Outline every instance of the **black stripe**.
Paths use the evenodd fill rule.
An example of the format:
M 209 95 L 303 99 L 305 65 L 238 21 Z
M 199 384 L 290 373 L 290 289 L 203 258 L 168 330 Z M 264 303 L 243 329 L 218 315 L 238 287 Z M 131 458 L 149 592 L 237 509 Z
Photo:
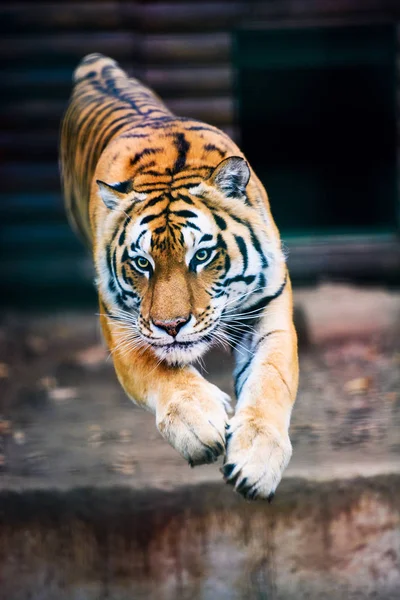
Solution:
M 122 230 L 118 240 L 118 244 L 119 246 L 123 245 L 123 244 L 125 240 L 125 229 L 126 221 L 125 223 Z
M 127 247 L 125 247 L 121 257 L 121 263 L 132 260 L 131 259 L 131 257 L 130 257 L 128 252 Z
M 212 152 L 213 151 L 215 151 L 219 153 L 222 159 L 226 154 L 226 151 L 222 150 L 213 144 L 209 143 L 204 146 L 204 150 Z
M 111 114 L 117 110 L 114 99 L 105 103 L 98 105 L 91 111 L 89 117 L 84 112 L 84 119 L 77 118 L 77 128 L 82 129 L 82 134 L 79 138 L 79 144 L 82 149 L 85 149 L 90 136 L 93 134 L 93 126 L 96 121 L 96 132 L 100 126 L 101 127 L 104 122 Z M 96 103 L 97 99 L 92 100 Z M 101 116 L 100 120 L 96 119 Z
M 210 234 L 204 234 L 200 240 L 200 244 L 202 242 L 209 241 L 213 239 L 213 236 Z
M 156 177 L 158 177 L 164 174 L 152 169 L 150 169 L 146 171 L 146 175 L 150 175 Z
M 194 174 L 188 174 L 190 175 L 185 175 L 178 177 L 174 177 L 174 184 L 189 179 L 197 179 L 197 182 L 200 182 L 202 178 L 198 175 Z
M 262 261 L 262 267 L 265 268 L 268 266 L 268 262 L 264 254 L 259 241 L 250 225 L 248 223 L 247 227 L 248 226 L 250 232 L 251 238 L 252 243 L 255 249 L 261 257 Z
M 134 94 L 133 90 L 126 91 L 125 93 L 120 89 L 116 85 L 116 78 L 112 75 L 116 70 L 115 65 L 105 65 L 101 71 L 101 75 L 103 79 L 103 82 L 106 87 L 101 90 L 105 94 L 112 96 L 125 103 L 129 105 L 136 113 L 141 114 L 141 110 L 137 105 L 134 98 Z
M 148 201 L 144 206 L 143 204 L 143 211 L 150 207 L 154 206 L 158 203 L 163 200 L 165 200 L 165 196 L 163 194 L 159 194 L 161 195 L 156 196 Z
M 126 115 L 126 111 L 124 116 L 116 119 L 109 123 L 105 129 L 97 132 L 96 137 L 90 141 L 92 145 L 87 158 L 87 172 L 93 172 L 99 157 L 103 150 L 118 131 L 133 119 L 131 115 Z M 110 129 L 113 124 L 114 126 Z
M 140 225 L 142 225 L 152 221 L 163 215 L 163 212 L 161 212 L 154 215 L 149 215 L 145 217 L 141 220 Z
M 227 246 L 224 240 L 222 235 L 220 234 L 218 234 L 217 239 L 217 245 L 219 248 L 223 248 L 225 251 L 227 248 Z
M 152 160 L 140 165 L 136 171 L 136 175 L 143 174 L 148 174 L 151 172 L 146 170 L 156 166 L 157 164 L 158 163 L 154 160 Z
M 109 276 L 108 287 L 111 293 L 115 293 L 116 291 L 115 279 L 113 275 L 113 272 L 111 258 L 111 244 L 106 245 L 106 262 L 109 273 Z
M 135 155 L 130 161 L 131 166 L 134 166 L 136 164 L 145 156 L 156 154 L 161 152 L 163 150 L 160 148 L 147 148 L 142 151 L 138 153 L 135 154 Z
M 266 280 L 265 276 L 262 272 L 259 274 L 258 287 L 264 288 L 266 285 Z
M 223 218 L 218 215 L 214 213 L 213 212 L 213 217 L 218 227 L 222 230 L 226 230 L 227 226 L 226 222 Z
M 257 251 L 261 258 L 262 264 L 263 269 L 268 266 L 268 262 L 265 256 L 260 243 L 252 227 L 249 222 L 238 217 L 230 212 L 226 211 L 232 219 L 238 223 L 247 227 L 250 233 L 252 243 L 256 251 Z
M 239 386 L 239 380 L 240 378 L 250 366 L 254 358 L 257 351 L 264 340 L 269 336 L 277 332 L 273 330 L 267 333 L 260 337 L 256 344 L 251 350 L 252 354 L 251 356 L 240 370 L 235 377 L 235 381 L 234 385 L 236 398 L 238 398 L 244 386 L 247 381 L 248 377 L 244 379 L 239 389 L 238 384 Z
M 147 231 L 145 228 L 139 235 L 136 241 L 131 244 L 131 249 L 134 250 L 138 248 L 140 240 L 142 237 Z
M 209 131 L 215 134 L 218 132 L 216 130 L 206 126 L 193 126 L 191 127 L 186 127 L 185 129 L 188 131 Z
M 280 296 L 284 290 L 287 282 L 287 274 L 284 281 L 280 287 L 275 294 L 272 295 L 264 298 L 254 305 L 245 309 L 243 314 L 253 311 L 266 307 L 268 304 Z
M 243 274 L 246 270 L 248 265 L 248 256 L 246 244 L 244 240 L 241 236 L 235 235 L 234 236 L 235 240 L 242 255 L 243 263 Z
M 190 205 L 194 205 L 194 203 L 192 199 L 188 196 L 184 194 L 180 193 L 178 193 L 178 199 L 183 201 Z
M 122 272 L 122 278 L 127 285 L 132 285 L 132 281 L 131 277 L 129 277 L 127 273 L 127 269 L 125 265 L 123 265 L 121 270 Z
M 198 226 L 193 223 L 189 221 L 187 221 L 184 226 L 198 231 L 202 231 L 201 230 Z
M 238 384 L 240 377 L 246 370 L 250 365 L 252 361 L 253 357 L 250 357 L 248 360 L 239 372 L 235 378 L 234 389 L 236 397 L 238 398 L 243 388 L 243 387 L 247 380 L 247 377 L 244 381 L 240 387 L 240 391 L 238 385 Z
M 172 170 L 172 174 L 176 174 L 178 172 L 183 169 L 186 163 L 187 154 L 190 148 L 190 143 L 186 139 L 184 133 L 176 133 L 175 136 L 174 144 L 178 152 L 178 155 Z
M 231 266 L 231 262 L 230 258 L 228 254 L 225 254 L 225 261 L 224 265 L 225 269 L 225 274 L 227 274 Z M 225 285 L 225 280 L 224 282 L 224 287 Z
M 129 133 L 125 134 L 124 133 L 121 137 L 120 135 L 121 140 L 123 138 L 147 138 L 150 136 L 147 134 L 138 134 Z
M 171 214 L 174 215 L 186 218 L 197 218 L 197 214 L 189 210 L 182 210 L 178 211 L 171 211 Z
M 116 191 L 124 194 L 127 193 L 132 190 L 132 182 L 131 180 L 127 180 L 125 181 L 113 184 L 112 185 L 108 184 L 112 189 Z
M 119 286 L 117 267 L 116 260 L 116 249 L 114 248 L 112 255 L 112 271 L 116 281 Z
M 232 283 L 241 282 L 245 283 L 247 285 L 251 285 L 249 284 L 253 283 L 257 276 L 253 275 L 245 276 L 241 275 L 237 275 L 237 276 L 230 278 L 226 279 L 224 283 L 225 283 L 226 286 L 232 284 Z
M 166 190 L 170 184 L 170 180 L 166 180 L 168 181 L 159 181 L 152 183 L 135 184 L 135 190 L 138 191 L 148 192 L 150 193 L 153 191 Z

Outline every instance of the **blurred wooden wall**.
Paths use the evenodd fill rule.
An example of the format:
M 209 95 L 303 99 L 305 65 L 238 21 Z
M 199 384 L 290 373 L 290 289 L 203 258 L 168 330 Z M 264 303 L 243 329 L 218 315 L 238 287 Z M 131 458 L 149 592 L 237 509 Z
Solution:
M 92 298 L 90 262 L 65 221 L 59 185 L 57 153 L 59 123 L 70 92 L 72 71 L 82 56 L 95 51 L 110 55 L 132 74 L 143 79 L 161 95 L 175 113 L 207 121 L 220 127 L 236 139 L 241 140 L 235 118 L 234 93 L 234 67 L 231 61 L 232 31 L 249 21 L 261 21 L 267 26 L 276 26 L 392 20 L 400 19 L 400 2 L 396 0 L 268 0 L 262 2 L 226 0 L 211 1 L 94 1 L 13 2 L 0 6 L 0 53 L 3 66 L 0 123 L 1 188 L 0 193 L 0 238 L 2 291 L 0 304 L 14 305 L 67 303 Z

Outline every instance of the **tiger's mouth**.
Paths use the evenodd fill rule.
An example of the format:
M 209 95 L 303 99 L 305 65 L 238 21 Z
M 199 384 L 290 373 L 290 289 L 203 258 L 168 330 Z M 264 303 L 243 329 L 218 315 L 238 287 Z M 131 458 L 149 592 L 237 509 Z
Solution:
M 153 346 L 159 348 L 182 348 L 194 346 L 200 343 L 205 342 L 212 342 L 212 334 L 208 334 L 196 340 L 178 340 L 174 339 L 172 342 L 162 343 L 155 343 L 154 340 L 149 343 Z
M 213 338 L 211 334 L 206 334 L 206 335 L 196 340 L 188 341 L 181 341 L 175 340 L 171 342 L 162 344 L 150 343 L 149 344 L 154 354 L 160 359 L 172 365 L 186 365 L 191 363 L 198 359 L 210 348 Z

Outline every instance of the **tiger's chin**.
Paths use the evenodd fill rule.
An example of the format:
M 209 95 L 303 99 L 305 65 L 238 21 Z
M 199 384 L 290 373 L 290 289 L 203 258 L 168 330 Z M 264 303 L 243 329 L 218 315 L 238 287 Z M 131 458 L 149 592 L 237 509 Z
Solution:
M 152 345 L 152 351 L 158 358 L 167 363 L 174 366 L 183 366 L 194 362 L 200 358 L 210 347 L 210 341 L 206 340 L 198 340 L 200 341 L 186 342 L 180 342 L 176 341 L 170 344 L 160 345 Z

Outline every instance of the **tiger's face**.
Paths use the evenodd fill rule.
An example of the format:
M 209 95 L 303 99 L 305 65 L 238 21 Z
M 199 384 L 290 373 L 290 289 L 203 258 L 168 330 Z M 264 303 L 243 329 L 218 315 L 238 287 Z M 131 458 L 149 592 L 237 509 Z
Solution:
M 281 272 L 281 253 L 268 239 L 265 224 L 246 200 L 246 187 L 250 174 L 247 163 L 238 156 L 222 161 L 209 179 L 188 187 L 179 186 L 179 180 L 167 189 L 148 192 L 126 191 L 121 184 L 110 185 L 98 181 L 102 199 L 109 209 L 104 225 L 109 242 L 104 250 L 98 252 L 97 263 L 99 291 L 121 341 L 121 348 L 137 347 L 150 348 L 158 358 L 172 364 L 182 365 L 198 359 L 214 341 L 231 346 L 238 342 L 234 334 L 238 306 L 248 307 L 274 291 Z

